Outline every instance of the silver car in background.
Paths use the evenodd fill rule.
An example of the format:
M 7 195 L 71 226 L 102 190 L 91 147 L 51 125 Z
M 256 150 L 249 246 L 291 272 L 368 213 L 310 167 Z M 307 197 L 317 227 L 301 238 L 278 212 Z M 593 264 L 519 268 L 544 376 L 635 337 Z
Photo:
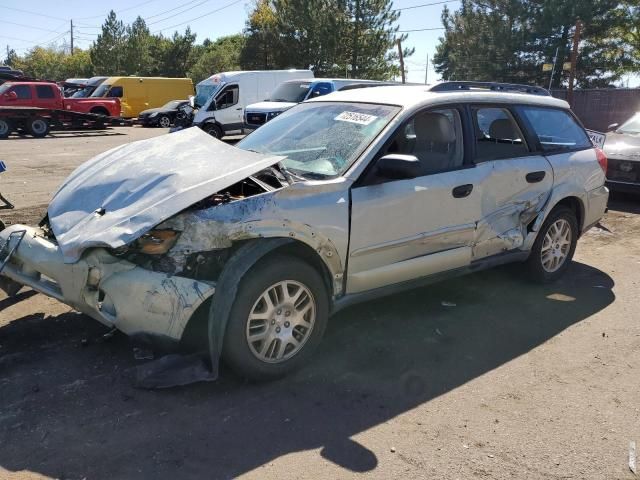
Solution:
M 94 158 L 74 171 L 54 196 L 39 228 L 15 224 L 1 232 L 2 287 L 14 294 L 22 284 L 53 297 L 102 322 L 128 334 L 175 342 L 196 331 L 207 340 L 214 370 L 220 356 L 241 375 L 257 379 L 276 378 L 306 363 L 321 339 L 330 314 L 350 304 L 442 279 L 511 262 L 522 262 L 523 273 L 540 282 L 554 281 L 567 271 L 580 235 L 600 220 L 606 208 L 609 190 L 604 186 L 606 158 L 593 144 L 564 101 L 553 98 L 542 88 L 515 85 L 454 82 L 427 87 L 385 86 L 338 92 L 293 106 L 232 147 L 194 128 L 115 148 Z
M 607 179 L 607 185 L 611 190 L 630 193 L 640 193 L 640 112 L 637 113 L 621 125 L 611 125 L 603 149 L 608 158 Z

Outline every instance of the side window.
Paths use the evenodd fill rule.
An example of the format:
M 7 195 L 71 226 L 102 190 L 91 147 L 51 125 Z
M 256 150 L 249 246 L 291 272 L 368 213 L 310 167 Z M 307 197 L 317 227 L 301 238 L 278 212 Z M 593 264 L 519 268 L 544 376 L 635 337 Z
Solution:
M 30 99 L 32 98 L 31 89 L 29 85 L 15 85 L 12 89 L 16 94 L 18 99 Z
M 309 98 L 313 98 L 321 96 L 326 95 L 332 92 L 332 88 L 331 84 L 324 82 L 323 83 L 319 83 L 315 85 L 309 96 Z
M 541 144 L 543 150 L 547 151 L 560 150 L 566 150 L 584 148 L 591 148 L 592 144 L 584 130 L 568 112 L 562 110 L 540 107 L 521 107 L 522 113 L 530 123 Z
M 123 96 L 123 87 L 121 86 L 112 86 L 107 95 L 107 97 L 114 98 L 122 98 Z
M 55 98 L 55 96 L 52 87 L 48 85 L 37 85 L 36 88 L 36 93 L 38 98 L 44 99 L 48 99 Z
M 238 103 L 239 89 L 238 85 L 232 85 L 234 86 L 226 87 L 218 96 L 215 103 L 218 110 L 228 108 Z
M 463 165 L 463 140 L 460 116 L 456 109 L 441 109 L 418 113 L 398 131 L 384 154 L 398 153 L 416 156 L 421 164 L 422 175 L 428 175 L 456 169 Z
M 528 148 L 525 142 L 524 137 L 517 124 L 507 109 L 490 107 L 485 108 L 472 108 L 476 145 L 476 162 L 520 157 L 528 153 Z

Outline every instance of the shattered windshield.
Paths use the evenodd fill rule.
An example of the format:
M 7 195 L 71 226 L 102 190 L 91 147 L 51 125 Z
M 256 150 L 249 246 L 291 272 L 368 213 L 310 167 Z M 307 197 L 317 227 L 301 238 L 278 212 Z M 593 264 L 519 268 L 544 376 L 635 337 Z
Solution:
M 309 81 L 297 81 L 293 82 L 286 82 L 279 85 L 270 95 L 269 101 L 276 102 L 284 102 L 299 103 L 303 101 L 308 93 L 311 82 Z
M 89 97 L 96 87 L 94 86 L 88 86 L 76 91 L 72 96 L 72 98 L 85 98 Z
M 111 87 L 111 85 L 106 84 L 102 83 L 91 95 L 91 97 L 104 97 Z
M 640 133 L 640 113 L 637 113 L 626 122 L 617 129 L 617 133 L 632 134 L 636 134 Z
M 237 144 L 239 148 L 272 155 L 281 155 L 287 158 L 282 162 L 286 168 L 296 174 L 304 177 L 321 179 L 334 177 L 343 174 L 363 151 L 378 135 L 399 111 L 400 107 L 385 105 L 339 102 L 314 102 L 301 104 L 287 111 L 266 124 Z
M 218 83 L 216 84 L 200 84 L 196 85 L 196 95 L 194 100 L 194 104 L 197 109 L 205 105 L 209 98 L 220 88 L 222 84 Z

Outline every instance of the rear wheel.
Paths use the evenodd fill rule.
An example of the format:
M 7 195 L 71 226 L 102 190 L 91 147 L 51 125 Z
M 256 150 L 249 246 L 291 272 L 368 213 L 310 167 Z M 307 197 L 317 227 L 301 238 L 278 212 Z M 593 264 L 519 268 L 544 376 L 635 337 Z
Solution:
M 33 137 L 38 138 L 42 138 L 46 136 L 49 132 L 50 128 L 49 122 L 45 119 L 40 117 L 34 117 L 29 119 L 27 123 L 27 128 L 29 132 Z
M 171 120 L 169 116 L 165 115 L 161 115 L 158 119 L 157 122 L 159 127 L 164 128 L 169 128 L 171 125 Z
M 529 276 L 537 282 L 546 283 L 552 282 L 560 278 L 569 266 L 575 251 L 578 235 L 578 224 L 575 213 L 568 207 L 560 206 L 552 210 L 542 227 L 535 241 L 527 264 Z
M 296 258 L 285 256 L 275 256 L 260 263 L 250 271 L 241 282 L 228 320 L 223 349 L 223 358 L 239 375 L 256 380 L 266 380 L 280 377 L 306 363 L 322 338 L 327 323 L 329 310 L 328 297 L 322 277 L 312 266 Z
M 0 118 L 0 139 L 4 139 L 8 138 L 11 133 L 13 129 L 12 123 L 7 119 L 4 118 Z
M 223 137 L 223 133 L 221 128 L 217 125 L 213 123 L 208 123 L 203 126 L 203 130 L 207 133 L 215 138 L 220 139 Z

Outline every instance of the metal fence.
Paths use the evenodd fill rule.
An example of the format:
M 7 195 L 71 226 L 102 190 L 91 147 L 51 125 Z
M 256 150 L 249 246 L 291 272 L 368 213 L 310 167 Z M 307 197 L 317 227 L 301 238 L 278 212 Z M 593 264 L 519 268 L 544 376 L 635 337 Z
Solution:
M 631 89 L 622 88 L 618 89 L 594 89 L 574 90 L 574 100 L 572 109 L 587 128 L 599 131 L 605 132 L 610 124 L 617 123 L 621 124 L 629 118 L 636 112 L 640 111 L 640 88 Z M 552 96 L 566 100 L 567 90 L 552 90 Z

